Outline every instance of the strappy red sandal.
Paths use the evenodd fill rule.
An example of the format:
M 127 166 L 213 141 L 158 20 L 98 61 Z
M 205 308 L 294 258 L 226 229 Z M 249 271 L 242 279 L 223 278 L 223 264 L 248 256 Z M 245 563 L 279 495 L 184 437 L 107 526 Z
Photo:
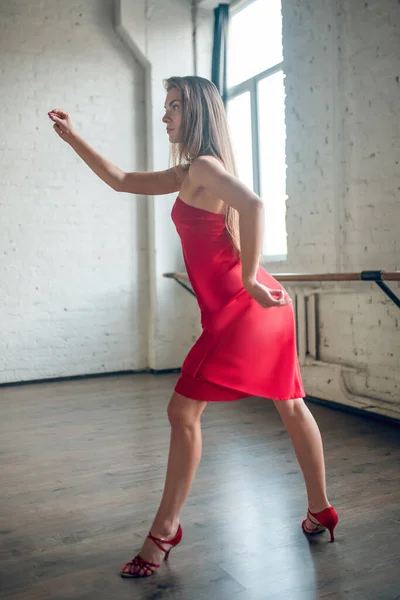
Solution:
M 331 537 L 330 541 L 333 542 L 335 538 L 334 537 L 334 530 L 337 524 L 339 519 L 334 507 L 331 506 L 317 513 L 312 513 L 308 508 L 307 515 L 308 519 L 316 526 L 313 530 L 306 527 L 306 520 L 303 520 L 302 525 L 303 532 L 307 535 L 313 535 L 323 533 L 327 529 L 329 530 Z
M 131 561 L 126 564 L 121 572 L 121 577 L 128 578 L 148 577 L 155 573 L 160 566 L 160 564 L 151 563 L 145 560 L 138 553 Z M 153 536 L 150 531 L 147 537 L 153 541 L 159 549 L 160 548 L 165 553 L 164 560 L 167 560 L 171 549 L 179 544 L 182 538 L 182 527 L 179 525 L 177 532 L 172 540 L 166 540 Z M 166 551 L 161 544 L 168 544 L 172 546 Z M 132 567 L 134 567 L 138 570 L 134 573 L 130 572 Z

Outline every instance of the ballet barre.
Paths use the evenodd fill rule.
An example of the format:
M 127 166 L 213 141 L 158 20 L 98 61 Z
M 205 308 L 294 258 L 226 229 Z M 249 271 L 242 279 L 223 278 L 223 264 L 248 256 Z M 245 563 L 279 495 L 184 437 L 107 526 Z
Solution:
M 171 273 L 165 273 L 164 272 L 163 277 L 170 278 L 174 279 L 177 283 L 187 290 L 191 295 L 195 296 L 195 294 L 193 290 L 190 285 L 191 284 L 185 283 L 185 281 L 189 282 L 189 279 L 187 273 L 179 273 L 173 272 Z
M 347 273 L 325 273 L 321 274 L 305 273 L 285 273 L 271 274 L 275 279 L 282 283 L 287 282 L 301 283 L 306 282 L 313 282 L 317 283 L 324 282 L 339 282 L 362 281 L 375 282 L 382 290 L 393 302 L 396 306 L 400 308 L 400 299 L 385 282 L 388 281 L 400 281 L 400 271 L 388 272 L 381 270 L 364 270 L 366 271 Z M 181 273 L 173 272 L 163 274 L 164 277 L 173 279 L 190 293 L 195 296 L 194 292 L 190 285 L 187 273 Z

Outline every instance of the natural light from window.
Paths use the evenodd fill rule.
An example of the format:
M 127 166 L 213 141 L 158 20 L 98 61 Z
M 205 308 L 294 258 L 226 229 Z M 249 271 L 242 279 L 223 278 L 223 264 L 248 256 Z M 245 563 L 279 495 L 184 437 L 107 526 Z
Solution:
M 265 227 L 263 253 L 268 260 L 285 260 L 287 253 L 286 224 L 286 164 L 285 149 L 286 137 L 284 111 L 285 100 L 282 47 L 282 17 L 280 0 L 254 0 L 231 12 L 228 42 L 228 77 L 229 97 L 227 110 L 233 145 L 240 179 L 260 195 L 265 203 Z
M 229 28 L 229 36 L 228 87 L 230 88 L 283 61 L 282 50 L 282 28 L 281 5 L 280 0 L 256 0 L 231 16 Z
M 235 157 L 241 180 L 249 187 L 253 190 L 253 169 L 251 115 L 250 100 L 250 93 L 248 91 L 233 98 L 229 103 L 228 113 L 229 117 L 231 138 L 235 153 Z
M 286 167 L 285 144 L 284 97 L 284 77 L 281 70 L 274 74 L 261 80 L 258 86 L 259 110 L 260 175 L 261 196 L 264 200 L 265 208 L 264 254 L 268 256 L 287 255 L 286 232 Z

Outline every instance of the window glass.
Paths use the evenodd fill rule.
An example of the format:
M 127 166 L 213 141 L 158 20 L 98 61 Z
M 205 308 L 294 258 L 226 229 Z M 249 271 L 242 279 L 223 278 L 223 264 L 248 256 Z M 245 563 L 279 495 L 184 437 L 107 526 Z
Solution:
M 286 232 L 286 165 L 285 146 L 286 138 L 284 113 L 285 97 L 283 72 L 280 71 L 261 80 L 258 85 L 259 125 L 260 168 L 261 196 L 265 203 L 264 255 L 286 255 L 287 251 Z
M 281 2 L 274 0 L 256 0 L 238 11 L 233 13 L 230 19 L 228 45 L 228 87 L 232 87 L 283 61 L 282 50 L 282 25 Z
M 250 92 L 246 92 L 231 99 L 228 103 L 227 112 L 232 144 L 239 176 L 242 182 L 253 190 L 253 167 L 252 144 L 251 113 L 251 107 Z

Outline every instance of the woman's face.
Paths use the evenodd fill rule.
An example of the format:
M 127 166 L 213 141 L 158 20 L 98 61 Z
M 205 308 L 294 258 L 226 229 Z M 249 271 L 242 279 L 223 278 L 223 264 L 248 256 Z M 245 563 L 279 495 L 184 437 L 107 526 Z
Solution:
M 173 88 L 167 93 L 165 105 L 165 114 L 162 120 L 166 125 L 170 143 L 175 143 L 179 141 L 178 138 L 179 131 L 182 119 L 182 103 L 179 89 Z

